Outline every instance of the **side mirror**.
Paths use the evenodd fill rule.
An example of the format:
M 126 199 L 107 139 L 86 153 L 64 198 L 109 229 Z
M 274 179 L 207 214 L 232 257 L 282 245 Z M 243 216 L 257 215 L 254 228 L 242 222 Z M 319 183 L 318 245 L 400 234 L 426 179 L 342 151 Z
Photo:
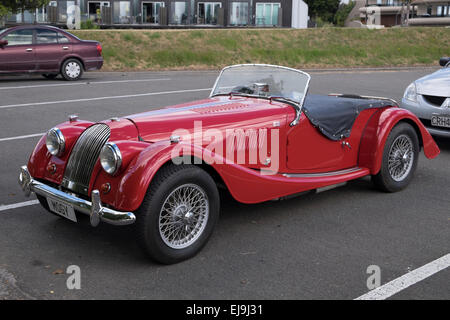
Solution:
M 450 61 L 450 57 L 442 57 L 439 62 L 440 64 L 440 66 L 445 67 Z
M 8 45 L 8 41 L 6 40 L 0 40 L 0 47 L 2 47 Z

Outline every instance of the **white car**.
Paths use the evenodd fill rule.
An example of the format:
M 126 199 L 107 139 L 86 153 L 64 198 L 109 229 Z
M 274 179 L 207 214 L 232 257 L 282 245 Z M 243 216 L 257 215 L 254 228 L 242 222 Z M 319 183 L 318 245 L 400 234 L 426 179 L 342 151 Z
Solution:
M 431 134 L 437 136 L 450 137 L 450 57 L 445 57 L 440 59 L 440 64 L 443 68 L 431 74 L 416 80 L 407 87 L 404 94 L 401 105 L 402 107 L 411 111 L 419 118 Z

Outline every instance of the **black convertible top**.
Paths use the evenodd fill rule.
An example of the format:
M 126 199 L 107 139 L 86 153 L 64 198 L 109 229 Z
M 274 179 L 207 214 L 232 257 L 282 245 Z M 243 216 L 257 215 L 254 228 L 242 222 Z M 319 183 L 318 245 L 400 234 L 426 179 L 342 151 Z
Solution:
M 332 96 L 312 95 L 308 94 L 305 99 L 303 111 L 313 125 L 318 128 L 321 133 L 331 140 L 337 141 L 350 136 L 351 129 L 359 113 L 365 109 L 385 107 L 394 104 L 390 101 L 386 100 L 344 97 Z

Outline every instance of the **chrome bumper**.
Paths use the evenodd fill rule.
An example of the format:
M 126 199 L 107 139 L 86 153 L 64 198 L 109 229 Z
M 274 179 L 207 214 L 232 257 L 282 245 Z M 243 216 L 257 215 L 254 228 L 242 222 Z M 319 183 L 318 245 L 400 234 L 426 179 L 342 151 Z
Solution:
M 35 180 L 31 176 L 26 166 L 22 166 L 19 175 L 19 184 L 27 197 L 32 192 L 46 197 L 50 197 L 72 206 L 77 211 L 90 216 L 90 222 L 93 227 L 97 226 L 100 221 L 119 226 L 124 225 L 128 225 L 134 223 L 136 219 L 135 215 L 131 212 L 123 212 L 110 209 L 102 206 L 98 189 L 92 191 L 91 201 L 88 201 L 62 191 Z

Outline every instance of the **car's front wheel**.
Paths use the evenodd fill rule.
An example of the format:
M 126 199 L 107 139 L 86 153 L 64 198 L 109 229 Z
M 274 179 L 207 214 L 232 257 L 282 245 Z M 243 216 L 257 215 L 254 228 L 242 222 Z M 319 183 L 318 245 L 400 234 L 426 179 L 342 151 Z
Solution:
M 372 177 L 375 185 L 380 189 L 387 192 L 396 192 L 402 190 L 409 184 L 412 179 L 418 163 L 419 147 L 419 143 L 417 134 L 413 127 L 407 123 L 400 123 L 394 127 L 389 135 L 384 148 L 381 168 L 378 174 Z
M 142 248 L 153 260 L 165 264 L 176 263 L 187 259 L 198 253 L 207 242 L 212 233 L 219 216 L 220 204 L 220 198 L 215 182 L 207 172 L 197 166 L 189 165 L 174 165 L 170 164 L 162 168 L 157 174 L 150 185 L 142 204 L 136 213 L 137 220 L 136 224 L 138 240 Z
M 76 59 L 67 59 L 63 64 L 61 68 L 61 73 L 64 79 L 70 81 L 74 81 L 80 79 L 83 73 L 83 67 L 80 61 Z

